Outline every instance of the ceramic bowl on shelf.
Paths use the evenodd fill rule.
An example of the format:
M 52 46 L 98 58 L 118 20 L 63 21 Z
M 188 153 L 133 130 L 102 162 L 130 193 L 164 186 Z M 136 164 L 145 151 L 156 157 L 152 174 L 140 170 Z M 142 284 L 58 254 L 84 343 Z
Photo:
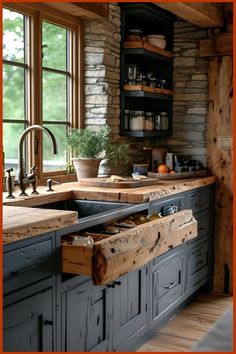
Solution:
M 161 49 L 165 49 L 166 45 L 166 43 L 165 36 L 163 35 L 148 35 L 150 36 L 146 36 L 146 39 L 147 43 L 148 43 L 157 47 Z

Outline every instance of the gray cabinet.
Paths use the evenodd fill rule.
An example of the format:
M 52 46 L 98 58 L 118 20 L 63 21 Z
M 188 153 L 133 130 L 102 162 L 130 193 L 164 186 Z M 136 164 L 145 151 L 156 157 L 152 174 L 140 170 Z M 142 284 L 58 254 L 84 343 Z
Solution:
M 114 313 L 113 320 L 113 348 L 117 350 L 122 350 L 122 346 L 125 346 L 125 342 L 133 336 L 140 335 L 142 331 L 144 331 L 147 324 L 147 288 L 149 272 L 148 266 L 145 266 L 137 270 L 126 274 L 117 280 L 118 286 L 115 287 L 113 293 L 114 296 L 113 301 L 113 309 Z
M 54 350 L 53 343 L 53 309 L 52 311 L 53 294 L 52 289 L 47 289 L 36 294 L 9 305 L 4 308 L 3 325 L 3 343 L 4 351 L 17 352 L 34 352 L 45 351 L 50 352 Z
M 151 312 L 151 318 L 152 324 L 159 322 L 160 318 L 166 312 L 170 312 L 176 305 L 184 294 L 185 290 L 186 259 L 185 252 L 185 248 L 180 245 L 177 249 L 170 252 L 163 258 L 157 257 L 154 261 L 151 266 L 151 292 L 150 296 Z
M 71 352 L 74 351 L 108 351 L 108 345 L 110 326 L 108 325 L 109 321 L 111 301 L 111 290 L 107 287 L 93 286 L 90 281 L 84 284 L 76 286 L 62 294 L 62 323 L 63 327 L 62 340 L 62 350 Z

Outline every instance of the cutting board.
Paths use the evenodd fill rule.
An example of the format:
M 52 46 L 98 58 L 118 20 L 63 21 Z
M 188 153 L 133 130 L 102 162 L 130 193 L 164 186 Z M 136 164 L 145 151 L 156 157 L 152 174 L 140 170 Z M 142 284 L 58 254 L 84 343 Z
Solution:
M 79 184 L 85 186 L 101 187 L 110 188 L 134 188 L 148 186 L 154 185 L 158 184 L 158 179 L 156 178 L 149 178 L 138 181 L 133 180 L 132 178 L 127 177 L 124 181 L 116 182 L 109 182 L 107 177 L 100 177 L 96 178 L 85 178 L 79 179 Z

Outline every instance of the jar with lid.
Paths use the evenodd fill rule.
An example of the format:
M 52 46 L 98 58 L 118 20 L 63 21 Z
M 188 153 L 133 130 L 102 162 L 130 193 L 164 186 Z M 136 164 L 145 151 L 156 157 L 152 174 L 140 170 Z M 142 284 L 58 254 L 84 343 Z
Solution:
M 154 120 L 155 114 L 152 112 L 146 112 L 145 117 L 144 130 L 149 131 L 155 130 L 154 129 Z
M 169 121 L 168 112 L 160 112 L 161 118 L 161 126 L 162 130 L 168 130 L 169 126 Z
M 150 77 L 149 80 L 149 86 L 155 88 L 156 88 L 157 83 L 157 79 L 154 77 Z
M 126 39 L 128 41 L 138 41 L 142 40 L 142 31 L 139 29 L 129 29 L 127 34 Z
M 144 111 L 130 111 L 129 129 L 132 131 L 139 131 L 144 129 L 144 125 L 145 117 Z
M 148 80 L 146 75 L 142 75 L 142 85 L 144 86 L 148 86 Z
M 129 130 L 129 120 L 130 112 L 129 110 L 125 110 L 124 113 L 124 130 Z

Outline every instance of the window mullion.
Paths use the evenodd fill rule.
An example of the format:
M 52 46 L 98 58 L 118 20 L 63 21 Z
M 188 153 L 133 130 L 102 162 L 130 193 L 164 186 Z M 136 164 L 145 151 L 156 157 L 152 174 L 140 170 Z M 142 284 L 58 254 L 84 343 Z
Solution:
M 34 105 L 32 123 L 42 125 L 42 63 L 42 20 L 40 12 L 37 12 L 34 18 L 32 29 L 32 74 L 33 72 L 32 92 L 34 92 L 33 97 L 33 107 Z M 38 131 L 35 131 L 33 139 L 31 143 L 33 159 L 34 163 L 37 167 L 37 174 L 39 179 L 41 179 L 43 175 L 42 146 L 42 132 Z M 35 140 L 37 140 L 37 154 L 35 154 Z

